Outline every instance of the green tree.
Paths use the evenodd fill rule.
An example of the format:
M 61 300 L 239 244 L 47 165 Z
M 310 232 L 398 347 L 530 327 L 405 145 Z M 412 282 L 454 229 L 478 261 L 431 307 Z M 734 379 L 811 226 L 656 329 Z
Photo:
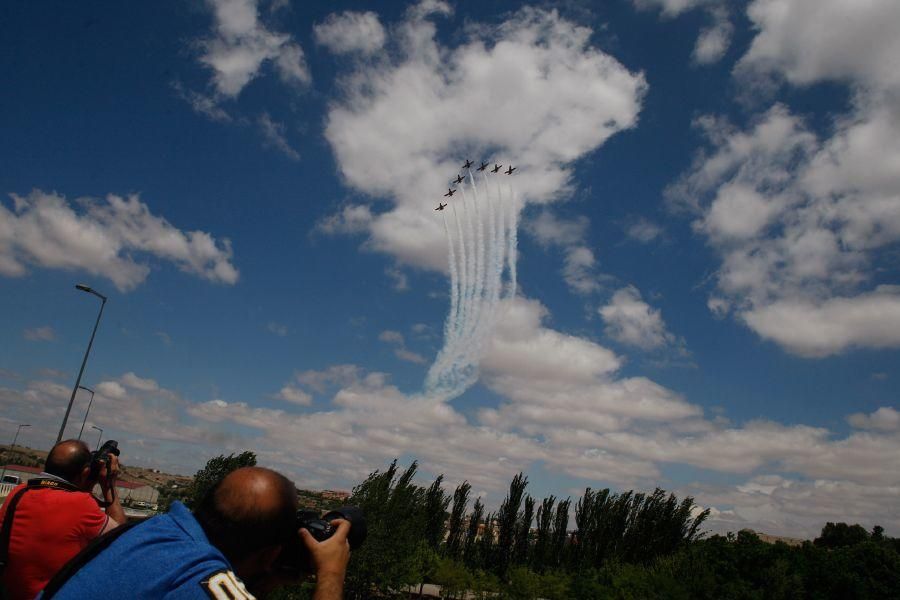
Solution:
M 443 479 L 443 475 L 439 475 L 425 493 L 424 498 L 424 535 L 427 546 L 437 552 L 443 539 L 447 517 L 447 508 L 451 499 L 444 491 L 441 486 Z
M 534 549 L 532 555 L 532 565 L 534 570 L 541 573 L 548 565 L 550 557 L 551 531 L 553 520 L 553 513 L 556 497 L 551 495 L 543 500 L 537 511 L 535 540 Z
M 497 515 L 497 562 L 498 572 L 503 578 L 514 555 L 517 528 L 521 518 L 520 511 L 525 489 L 529 481 L 521 471 L 511 481 L 508 493 L 501 505 Z
M 819 537 L 814 540 L 814 544 L 821 547 L 831 549 L 855 545 L 867 541 L 869 537 L 868 533 L 860 524 L 849 525 L 843 522 L 836 523 L 828 522 L 823 528 Z
M 555 567 L 563 564 L 565 557 L 566 544 L 569 537 L 568 529 L 569 517 L 569 510 L 571 503 L 571 498 L 558 502 L 552 528 L 549 558 L 549 564 Z
M 530 495 L 526 495 L 524 502 L 524 506 L 517 528 L 514 549 L 513 562 L 520 564 L 528 562 L 528 557 L 531 527 L 533 520 L 535 501 Z
M 448 524 L 448 532 L 446 545 L 447 555 L 452 558 L 456 559 L 460 558 L 462 551 L 464 539 L 463 522 L 468 501 L 471 485 L 465 481 L 456 488 L 453 497 L 453 502 Z
M 472 513 L 470 514 L 463 549 L 463 560 L 467 566 L 472 567 L 479 563 L 478 554 L 478 547 L 476 543 L 478 539 L 479 528 L 482 523 L 482 519 L 484 511 L 484 507 L 479 496 L 474 503 Z
M 245 451 L 237 455 L 231 454 L 227 456 L 221 455 L 210 459 L 203 468 L 198 471 L 195 475 L 185 502 L 189 507 L 196 507 L 209 490 L 231 472 L 243 467 L 253 466 L 257 464 L 255 452 Z

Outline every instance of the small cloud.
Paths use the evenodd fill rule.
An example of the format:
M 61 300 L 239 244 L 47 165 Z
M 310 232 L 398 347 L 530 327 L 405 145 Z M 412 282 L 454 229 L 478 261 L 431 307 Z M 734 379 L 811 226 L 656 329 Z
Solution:
M 675 338 L 667 329 L 660 312 L 644 302 L 638 289 L 633 286 L 628 286 L 617 291 L 607 305 L 598 310 L 606 325 L 605 334 L 618 342 L 645 350 L 654 350 L 675 343 Z
M 67 379 L 71 374 L 65 371 L 49 368 L 41 368 L 36 371 L 36 374 L 40 377 L 55 379 Z
M 385 330 L 380 333 L 378 339 L 383 342 L 388 343 L 402 345 L 404 344 L 404 337 L 400 332 L 392 330 Z
M 165 346 L 172 346 L 172 341 L 171 336 L 166 332 L 162 331 L 158 331 L 153 334 L 158 337 Z
M 55 331 L 49 326 L 40 327 L 29 329 L 25 329 L 23 332 L 24 339 L 31 341 L 52 341 L 56 339 Z
M 397 357 L 401 360 L 412 363 L 417 364 L 426 364 L 426 359 L 421 355 L 404 348 L 397 348 L 394 352 Z
M 639 217 L 638 219 L 627 226 L 625 232 L 628 238 L 637 242 L 644 244 L 650 243 L 661 235 L 663 231 L 662 227 L 654 223 L 643 217 Z
M 259 130 L 263 137 L 265 146 L 276 149 L 292 160 L 296 161 L 300 160 L 300 155 L 288 142 L 285 135 L 285 127 L 283 123 L 274 121 L 267 112 L 263 112 L 257 120 Z
M 323 23 L 316 24 L 313 29 L 314 38 L 317 44 L 325 47 L 333 53 L 338 55 L 356 53 L 368 55 L 380 50 L 384 45 L 386 37 L 384 29 L 377 15 L 373 12 L 359 12 L 347 11 L 340 14 L 333 13 L 328 16 Z
M 328 216 L 319 221 L 315 226 L 315 230 L 327 235 L 350 234 L 360 233 L 366 231 L 373 220 L 373 216 L 368 206 L 362 205 L 351 205 L 345 207 L 338 212 Z
M 857 429 L 873 430 L 877 431 L 888 432 L 900 431 L 900 412 L 890 407 L 881 407 L 869 414 L 859 413 L 852 414 L 846 418 L 849 424 Z
M 284 401 L 303 406 L 309 406 L 312 402 L 312 398 L 310 394 L 297 387 L 287 384 L 281 388 L 281 390 L 274 396 L 277 398 Z
M 286 325 L 272 321 L 269 321 L 266 326 L 267 331 L 277 336 L 281 337 L 285 337 L 288 333 L 288 328 Z
M 385 269 L 385 274 L 392 279 L 392 288 L 398 292 L 404 292 L 409 290 L 409 285 L 407 275 L 398 267 L 394 266 Z
M 885 372 L 876 372 L 871 374 L 871 379 L 878 381 L 884 381 L 888 379 L 888 374 Z
M 0 379 L 3 379 L 13 381 L 18 381 L 22 379 L 22 376 L 18 373 L 14 371 L 8 369 L 0 368 Z

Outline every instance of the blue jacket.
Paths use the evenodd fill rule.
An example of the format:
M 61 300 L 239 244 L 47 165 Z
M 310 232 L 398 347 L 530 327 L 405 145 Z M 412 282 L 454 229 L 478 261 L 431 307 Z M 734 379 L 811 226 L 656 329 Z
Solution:
M 80 570 L 54 596 L 60 600 L 83 599 L 111 599 L 115 598 L 193 600 L 253 598 L 231 571 L 231 566 L 221 552 L 211 545 L 201 527 L 189 510 L 182 503 L 174 502 L 169 513 L 150 519 L 126 532 Z

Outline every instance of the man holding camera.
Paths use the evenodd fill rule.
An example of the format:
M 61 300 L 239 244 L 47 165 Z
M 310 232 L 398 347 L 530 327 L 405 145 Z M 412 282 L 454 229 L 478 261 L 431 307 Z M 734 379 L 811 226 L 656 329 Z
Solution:
M 82 553 L 51 580 L 42 597 L 46 600 L 129 597 L 204 600 L 249 600 L 264 595 L 282 583 L 296 583 L 301 576 L 311 571 L 316 574 L 315 600 L 337 600 L 342 598 L 344 578 L 350 553 L 348 538 L 351 524 L 348 520 L 332 520 L 330 536 L 318 542 L 306 529 L 298 529 L 296 488 L 288 479 L 273 470 L 256 467 L 245 467 L 232 472 L 213 487 L 192 513 L 180 502 L 173 503 L 169 512 L 129 528 L 116 531 Z
M 115 492 L 115 484 L 119 469 L 117 452 L 92 453 L 84 442 L 77 440 L 66 440 L 55 445 L 48 454 L 43 474 L 12 490 L 0 510 L 0 561 L 3 584 L 9 599 L 33 599 L 59 569 L 97 537 L 125 522 L 126 518 Z M 105 500 L 101 503 L 90 492 L 98 482 Z

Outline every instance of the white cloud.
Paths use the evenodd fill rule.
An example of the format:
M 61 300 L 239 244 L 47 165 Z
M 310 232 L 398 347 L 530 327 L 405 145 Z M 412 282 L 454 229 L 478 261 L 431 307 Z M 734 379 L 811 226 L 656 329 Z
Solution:
M 692 56 L 695 62 L 702 65 L 712 64 L 718 62 L 729 48 L 734 29 L 727 12 L 721 5 L 709 10 L 713 23 L 702 30 L 696 42 Z
M 742 317 L 752 329 L 764 338 L 774 340 L 793 353 L 807 357 L 824 357 L 857 347 L 878 348 L 900 348 L 900 289 L 896 286 L 882 286 L 872 292 L 850 297 L 833 297 L 820 303 L 789 299 L 777 301 L 745 312 Z
M 349 205 L 344 207 L 339 211 L 319 221 L 316 226 L 316 231 L 329 235 L 344 234 L 351 234 L 360 233 L 366 231 L 373 221 L 373 216 L 369 207 L 364 205 Z
M 283 82 L 294 85 L 303 85 L 309 83 L 310 77 L 302 49 L 289 35 L 274 32 L 260 22 L 257 0 L 206 0 L 214 16 L 213 36 L 200 42 L 202 52 L 198 60 L 212 70 L 214 86 L 218 95 L 230 98 L 237 97 L 246 85 L 258 75 L 265 62 L 271 61 Z
M 760 77 L 771 77 L 801 86 L 829 80 L 851 84 L 854 95 L 851 111 L 835 119 L 830 132 L 821 138 L 784 105 L 775 105 L 743 132 L 714 117 L 703 117 L 696 122 L 709 138 L 711 151 L 699 153 L 692 169 L 667 191 L 671 200 L 698 213 L 694 229 L 706 235 L 723 260 L 717 275 L 718 290 L 710 306 L 721 314 L 730 309 L 758 334 L 801 356 L 823 357 L 855 348 L 900 348 L 900 295 L 893 286 L 877 286 L 876 273 L 883 268 L 884 252 L 900 243 L 900 179 L 896 166 L 900 157 L 900 114 L 895 110 L 900 93 L 900 72 L 892 66 L 900 52 L 895 23 L 900 19 L 900 7 L 896 2 L 876 0 L 863 4 L 846 0 L 807 1 L 757 0 L 748 7 L 748 15 L 759 31 L 736 69 L 744 84 L 758 89 Z
M 267 112 L 263 112 L 258 118 L 257 123 L 264 140 L 265 145 L 276 149 L 292 160 L 296 161 L 300 159 L 299 153 L 290 145 L 285 136 L 285 128 L 284 124 L 274 121 Z
M 48 326 L 41 326 L 43 327 L 27 328 L 23 331 L 23 338 L 30 341 L 52 341 L 56 339 L 56 334 L 52 327 Z
M 564 280 L 571 290 L 584 296 L 601 290 L 600 280 L 604 277 L 596 272 L 596 259 L 593 251 L 584 244 L 589 224 L 588 218 L 581 216 L 570 220 L 557 217 L 550 210 L 543 210 L 538 216 L 525 222 L 525 228 L 543 247 L 558 246 L 565 250 L 564 264 L 562 272 Z
M 287 326 L 283 324 L 272 321 L 269 321 L 266 326 L 267 331 L 279 337 L 285 337 L 289 331 Z
M 392 281 L 392 288 L 398 292 L 404 292 L 409 290 L 409 283 L 407 275 L 404 272 L 399 266 L 386 267 L 384 272 Z
M 615 292 L 609 303 L 598 310 L 606 325 L 605 334 L 618 342 L 647 350 L 659 349 L 675 342 L 675 338 L 667 329 L 660 312 L 644 302 L 639 291 L 633 286 L 628 286 Z
M 160 389 L 158 384 L 155 380 L 147 378 L 141 378 L 131 371 L 121 376 L 120 381 L 123 385 L 132 389 L 147 392 L 153 392 Z
M 382 48 L 385 42 L 385 32 L 377 15 L 372 11 L 362 12 L 345 11 L 339 14 L 334 12 L 328 16 L 323 23 L 316 24 L 313 29 L 314 38 L 317 44 L 324 46 L 333 53 L 340 54 L 360 53 L 365 55 L 374 53 Z
M 230 240 L 224 239 L 218 241 L 205 231 L 180 231 L 163 218 L 153 215 L 137 195 L 122 197 L 110 194 L 104 201 L 83 198 L 76 201 L 82 210 L 76 210 L 62 195 L 35 190 L 26 196 L 11 195 L 13 202 L 12 212 L 0 203 L 0 275 L 21 276 L 27 272 L 27 265 L 70 270 L 79 270 L 109 278 L 121 292 L 133 289 L 145 280 L 151 267 L 135 259 L 134 255 L 141 254 L 172 262 L 185 272 L 219 283 L 234 284 L 238 278 L 238 271 L 231 262 L 232 254 Z
M 289 384 L 282 387 L 276 395 L 276 398 L 298 405 L 305 406 L 309 406 L 312 402 L 312 398 L 310 394 L 295 386 Z
M 862 3 L 857 0 L 756 0 L 748 6 L 747 14 L 758 33 L 736 69 L 742 71 L 772 73 L 782 76 L 792 84 L 804 85 L 823 80 L 842 80 L 880 88 L 900 86 L 900 70 L 896 61 L 900 53 L 900 38 L 897 34 L 897 24 L 900 20 L 900 5 L 894 0 L 868 0 Z
M 668 19 L 674 18 L 686 12 L 697 9 L 702 9 L 707 13 L 711 23 L 701 31 L 696 42 L 692 55 L 693 60 L 698 64 L 705 65 L 717 62 L 722 58 L 730 45 L 734 28 L 730 20 L 728 9 L 728 3 L 724 0 L 632 0 L 634 5 L 641 10 L 660 9 L 661 16 Z
M 427 361 L 423 356 L 415 352 L 409 350 L 406 346 L 404 337 L 400 332 L 391 330 L 385 330 L 380 333 L 378 339 L 383 342 L 395 346 L 394 351 L 395 356 L 401 360 L 417 364 L 425 364 Z
M 625 231 L 627 236 L 631 239 L 640 243 L 649 243 L 661 236 L 663 232 L 663 228 L 657 224 L 643 217 L 639 217 L 627 226 Z
M 890 407 L 880 407 L 871 414 L 857 413 L 850 415 L 847 420 L 854 428 L 890 432 L 895 432 L 900 431 L 900 412 Z
M 396 49 L 388 49 L 377 63 L 361 65 L 341 79 L 344 97 L 332 105 L 326 119 L 326 136 L 333 149 L 346 184 L 369 195 L 391 198 L 394 208 L 375 216 L 369 227 L 371 248 L 391 254 L 404 262 L 439 270 L 446 270 L 446 251 L 440 223 L 421 201 L 439 192 L 465 156 L 518 165 L 516 183 L 526 201 L 545 202 L 567 195 L 570 184 L 570 164 L 617 132 L 634 126 L 646 86 L 642 76 L 630 73 L 612 57 L 588 45 L 592 31 L 563 19 L 555 12 L 523 8 L 499 25 L 471 27 L 462 45 L 444 48 L 435 38 L 435 26 L 422 15 L 438 11 L 446 14 L 446 5 L 431 3 L 410 10 L 407 19 L 397 26 Z

